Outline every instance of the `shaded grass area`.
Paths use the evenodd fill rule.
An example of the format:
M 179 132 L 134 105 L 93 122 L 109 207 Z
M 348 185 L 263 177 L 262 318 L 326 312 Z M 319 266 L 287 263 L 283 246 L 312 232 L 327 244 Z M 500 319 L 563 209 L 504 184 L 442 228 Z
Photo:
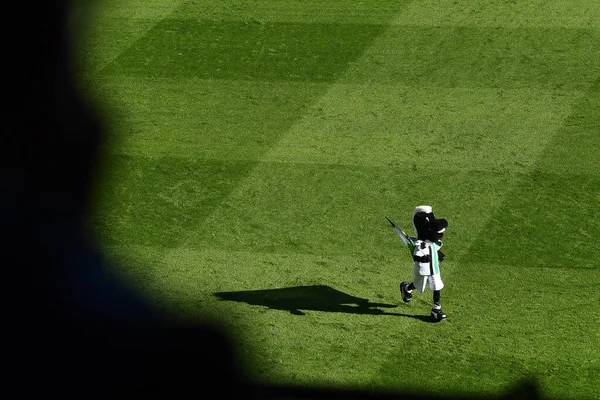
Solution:
M 182 81 L 175 79 L 164 79 L 113 77 L 103 77 L 98 80 L 96 89 L 103 94 L 97 101 L 106 105 L 111 115 L 122 115 L 111 121 L 110 153 L 137 155 L 150 158 L 177 157 L 185 159 L 246 160 L 259 160 L 290 127 L 303 117 L 310 105 L 327 90 L 327 85 L 292 82 L 284 84 L 264 82 L 207 81 L 192 79 Z
M 93 216 L 92 223 L 104 245 L 111 246 L 122 244 L 137 245 L 155 245 L 163 247 L 173 247 L 179 244 L 184 237 L 207 217 L 234 188 L 253 166 L 252 162 L 225 162 L 201 160 L 193 161 L 174 158 L 150 159 L 141 157 L 119 156 L 112 156 L 105 162 L 110 166 L 103 177 L 104 186 L 96 189 L 98 194 L 96 202 L 101 210 Z
M 580 98 L 563 124 L 540 154 L 537 163 L 540 167 L 533 168 L 530 173 L 523 177 L 506 198 L 504 204 L 495 210 L 484 231 L 490 233 L 481 240 L 473 243 L 470 253 L 486 262 L 524 266 L 565 266 L 599 268 L 597 256 L 600 252 L 600 213 L 597 208 L 600 203 L 600 178 L 597 168 L 590 167 L 600 165 L 600 158 L 593 140 L 600 125 L 600 110 L 597 106 L 600 96 L 598 91 L 600 79 L 596 79 L 592 84 L 591 89 Z
M 243 23 L 164 19 L 143 37 L 137 41 L 104 70 L 104 74 L 164 77 L 194 77 L 207 79 L 330 82 L 338 78 L 346 65 L 362 54 L 364 47 L 384 30 L 381 25 L 349 24 Z
M 221 22 L 172 19 L 163 19 L 118 57 L 102 72 L 111 75 L 247 80 L 329 82 L 340 79 L 344 82 L 404 83 L 413 86 L 509 88 L 535 88 L 549 90 L 587 90 L 591 77 L 600 74 L 600 56 L 594 46 L 600 39 L 599 30 L 562 28 L 503 28 L 391 26 L 379 43 L 368 50 L 363 62 L 343 76 L 339 68 L 357 59 L 376 36 L 384 32 L 383 26 L 374 24 Z
M 87 83 L 93 80 L 92 76 L 103 69 L 110 61 L 128 48 L 130 44 L 141 37 L 159 21 L 177 9 L 180 0 L 151 0 L 143 2 L 143 6 L 137 1 L 101 0 L 90 2 L 75 0 L 70 3 L 70 29 L 73 29 L 75 55 L 74 66 L 79 78 Z
M 600 230 L 600 213 L 597 208 L 600 203 L 600 178 L 592 175 L 556 175 L 536 171 L 521 180 L 520 184 L 512 190 L 504 204 L 495 210 L 486 227 L 481 231 L 486 233 L 480 240 L 474 242 L 468 254 L 482 263 L 516 265 L 524 267 L 534 266 L 565 266 L 599 268 L 597 257 L 600 252 L 599 234 Z
M 573 110 L 565 120 L 557 134 L 544 150 L 543 156 L 537 162 L 537 167 L 540 171 L 554 173 L 560 172 L 567 176 L 579 174 L 598 176 L 598 166 L 600 159 L 597 149 L 597 138 L 600 131 L 600 76 L 590 86 L 589 90 L 578 100 Z M 594 192 L 598 195 L 597 188 L 584 183 L 580 188 L 575 185 L 574 193 L 584 192 L 584 196 Z

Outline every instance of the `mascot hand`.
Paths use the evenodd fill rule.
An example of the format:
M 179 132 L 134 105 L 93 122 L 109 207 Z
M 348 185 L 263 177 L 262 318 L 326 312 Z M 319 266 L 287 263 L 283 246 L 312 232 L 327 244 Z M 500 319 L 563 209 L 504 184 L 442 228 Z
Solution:
M 438 258 L 439 262 L 442 262 L 444 260 L 445 256 L 445 254 L 439 250 L 438 251 Z

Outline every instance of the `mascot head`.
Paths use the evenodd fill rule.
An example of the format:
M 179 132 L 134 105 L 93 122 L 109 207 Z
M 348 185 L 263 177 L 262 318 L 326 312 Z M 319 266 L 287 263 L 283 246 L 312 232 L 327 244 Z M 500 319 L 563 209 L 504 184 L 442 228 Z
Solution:
M 415 231 L 419 240 L 429 240 L 433 242 L 437 242 L 443 237 L 443 233 L 449 224 L 446 219 L 436 219 L 431 206 L 423 205 L 415 208 L 413 215 L 413 220 Z

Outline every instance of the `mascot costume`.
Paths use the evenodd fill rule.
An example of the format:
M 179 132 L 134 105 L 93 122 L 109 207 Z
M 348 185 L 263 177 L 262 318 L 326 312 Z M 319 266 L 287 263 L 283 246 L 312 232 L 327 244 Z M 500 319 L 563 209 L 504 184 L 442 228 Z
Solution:
M 448 225 L 447 219 L 436 219 L 431 206 L 423 205 L 414 209 L 413 218 L 414 227 L 417 237 L 410 237 L 388 219 L 411 252 L 414 263 L 413 272 L 413 283 L 403 282 L 399 285 L 403 301 L 409 303 L 412 299 L 412 291 L 416 289 L 423 294 L 427 285 L 433 293 L 433 308 L 430 315 L 435 323 L 447 318 L 440 304 L 440 292 L 444 285 L 441 278 L 439 265 L 443 260 L 445 256 L 441 251 L 443 234 Z

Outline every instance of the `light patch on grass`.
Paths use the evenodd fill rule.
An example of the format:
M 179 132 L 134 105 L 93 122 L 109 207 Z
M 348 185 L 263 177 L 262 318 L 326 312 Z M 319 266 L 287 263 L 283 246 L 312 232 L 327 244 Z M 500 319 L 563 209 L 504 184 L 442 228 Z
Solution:
M 540 0 L 518 1 L 488 0 L 441 2 L 434 0 L 427 0 L 411 3 L 399 17 L 394 20 L 393 24 L 413 24 L 421 26 L 440 26 L 451 27 L 462 26 L 495 27 L 513 27 L 517 28 L 526 27 L 560 27 L 598 29 L 598 21 L 600 21 L 600 10 L 594 0 Z
M 301 1 L 287 0 L 228 1 L 216 0 L 197 0 L 184 2 L 179 9 L 178 17 L 187 19 L 240 21 L 254 23 L 291 22 L 298 23 L 333 23 L 337 24 L 352 23 L 385 24 L 391 20 L 409 4 L 411 0 L 380 0 L 376 2 L 355 2 L 308 0 Z
M 586 91 L 593 80 L 600 75 L 600 51 L 596 45 L 600 40 L 600 30 L 589 30 L 558 28 L 463 27 L 398 25 L 389 27 L 339 81 L 349 83 L 373 83 L 411 86 L 415 88 L 493 88 L 570 91 Z
M 429 171 L 461 170 L 501 171 L 517 173 L 530 169 L 545 145 L 562 125 L 579 93 L 555 93 L 525 90 L 433 89 L 417 89 L 388 85 L 335 85 L 311 109 L 262 159 L 269 161 L 400 167 L 408 167 L 425 174 Z
M 581 186 L 575 192 L 589 193 L 595 191 L 597 196 L 594 204 L 600 204 L 600 195 L 598 187 L 593 186 L 594 178 L 599 177 L 600 154 L 598 150 L 598 133 L 600 129 L 600 77 L 588 92 L 574 105 L 573 110 L 558 133 L 547 146 L 537 165 L 542 171 L 550 173 L 563 173 L 569 175 L 588 175 L 591 179 L 585 180 L 579 180 Z M 573 201 L 577 203 L 577 195 Z

